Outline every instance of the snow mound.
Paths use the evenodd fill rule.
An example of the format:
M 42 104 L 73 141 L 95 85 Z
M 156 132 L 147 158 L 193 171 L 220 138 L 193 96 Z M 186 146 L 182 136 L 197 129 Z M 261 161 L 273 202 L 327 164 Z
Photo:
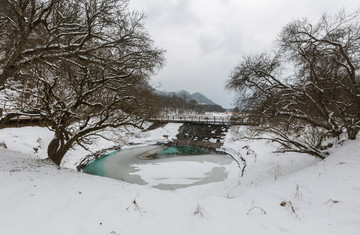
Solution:
M 247 164 L 244 176 L 240 177 L 241 170 L 233 163 L 229 169 L 229 175 L 225 181 L 169 191 L 155 189 L 148 185 L 142 186 L 102 177 L 94 176 L 63 168 L 59 169 L 48 161 L 42 159 L 43 155 L 34 153 L 32 149 L 38 145 L 37 140 L 40 136 L 45 146 L 45 137 L 50 133 L 21 128 L 0 130 L 0 143 L 5 142 L 0 147 L 0 183 L 1 187 L 0 202 L 0 234 L 22 235 L 27 234 L 65 234 L 69 235 L 82 234 L 92 235 L 105 234 L 176 234 L 270 234 L 279 235 L 283 234 L 316 235 L 338 234 L 357 235 L 360 230 L 360 218 L 358 214 L 360 207 L 360 153 L 360 141 L 346 141 L 343 145 L 333 148 L 329 157 L 325 161 L 320 161 L 310 156 L 297 154 L 286 154 L 282 155 L 271 153 L 275 146 L 267 142 L 247 142 L 236 140 L 230 131 L 224 147 L 235 151 L 246 160 Z M 145 178 L 168 173 L 175 165 L 162 164 L 157 166 L 144 166 L 141 170 Z M 203 166 L 178 164 L 185 172 L 188 167 L 198 168 L 199 176 L 205 173 Z M 76 154 L 75 150 L 70 154 Z

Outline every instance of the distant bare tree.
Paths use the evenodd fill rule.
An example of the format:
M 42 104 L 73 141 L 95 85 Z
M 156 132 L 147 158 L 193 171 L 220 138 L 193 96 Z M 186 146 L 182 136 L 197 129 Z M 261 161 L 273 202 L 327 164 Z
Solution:
M 100 130 L 127 125 L 140 127 L 147 115 L 151 115 L 152 109 L 151 100 L 152 94 L 147 83 L 148 77 L 163 65 L 163 51 L 154 47 L 151 39 L 144 29 L 143 24 L 144 15 L 136 12 L 128 12 L 126 0 L 51 0 L 47 1 L 33 0 L 2 1 L 9 11 L 0 11 L 0 33 L 6 37 L 0 48 L 1 58 L 0 83 L 7 91 L 11 91 L 26 97 L 22 102 L 26 112 L 41 115 L 55 135 L 48 148 L 48 156 L 59 166 L 67 151 L 76 144 L 84 145 L 94 135 Z M 19 99 L 15 99 L 13 104 L 19 104 Z M 20 105 L 16 105 L 17 109 L 21 109 Z
M 317 24 L 311 24 L 306 20 L 292 22 L 284 28 L 278 42 L 277 52 L 270 54 L 265 53 L 255 56 L 245 57 L 242 63 L 235 68 L 226 87 L 235 90 L 241 100 L 247 104 L 247 108 L 265 118 L 262 126 L 257 129 L 263 133 L 272 133 L 270 139 L 281 143 L 286 151 L 308 152 L 320 157 L 325 157 L 321 149 L 322 142 L 327 135 L 338 136 L 346 130 L 349 139 L 355 139 L 360 129 L 360 78 L 358 73 L 360 66 L 360 13 L 346 14 L 342 10 L 334 18 L 324 15 Z M 312 141 L 300 134 L 311 133 L 317 133 L 317 137 Z

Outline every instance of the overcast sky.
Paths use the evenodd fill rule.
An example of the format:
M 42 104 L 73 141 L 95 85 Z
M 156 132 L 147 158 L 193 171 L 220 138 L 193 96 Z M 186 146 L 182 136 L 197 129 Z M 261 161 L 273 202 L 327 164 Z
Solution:
M 157 46 L 166 50 L 166 65 L 152 80 L 152 84 L 162 90 L 171 91 L 186 90 L 192 93 L 199 92 L 226 108 L 233 106 L 233 95 L 223 89 L 231 71 L 244 55 L 270 49 L 282 28 L 293 19 L 301 19 L 305 17 L 316 23 L 323 13 L 333 14 L 343 8 L 351 13 L 360 7 L 360 0 L 230 0 L 130 0 L 130 8 L 145 12 L 147 16 L 146 27 Z

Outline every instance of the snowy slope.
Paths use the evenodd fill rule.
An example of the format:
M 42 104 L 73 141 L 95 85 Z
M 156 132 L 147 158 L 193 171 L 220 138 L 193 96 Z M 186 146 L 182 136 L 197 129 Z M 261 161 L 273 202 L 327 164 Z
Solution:
M 87 234 L 155 234 L 286 234 L 336 234 L 357 235 L 360 230 L 360 152 L 360 141 L 349 141 L 331 150 L 331 155 L 323 162 L 309 156 L 298 154 L 272 154 L 275 147 L 270 143 L 262 141 L 252 142 L 244 142 L 237 140 L 231 131 L 227 136 L 225 147 L 236 152 L 245 158 L 248 164 L 243 177 L 239 177 L 241 172 L 234 161 L 226 181 L 171 191 L 164 191 L 145 186 L 129 184 L 121 181 L 80 173 L 66 168 L 59 169 L 46 160 L 41 160 L 46 152 L 42 146 L 36 154 L 34 148 L 45 145 L 52 135 L 44 128 L 28 128 L 0 130 L 0 146 L 3 142 L 8 148 L 0 147 L 0 234 L 37 234 Z M 160 139 L 165 132 L 164 129 L 145 134 L 139 133 L 137 137 L 131 136 L 132 141 L 144 139 L 150 140 L 152 136 Z M 171 125 L 166 127 L 169 133 L 177 127 Z M 157 166 L 157 171 L 162 171 L 161 166 Z M 81 154 L 75 150 L 71 154 Z

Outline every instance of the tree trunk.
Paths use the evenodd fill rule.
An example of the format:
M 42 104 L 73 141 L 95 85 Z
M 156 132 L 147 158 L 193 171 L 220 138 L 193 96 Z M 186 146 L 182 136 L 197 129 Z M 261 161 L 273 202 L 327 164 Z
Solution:
M 348 138 L 352 140 L 355 140 L 357 135 L 360 130 L 358 128 L 354 129 L 350 128 L 347 130 L 348 136 Z
M 61 162 L 67 151 L 68 150 L 63 149 L 65 148 L 61 148 L 52 155 L 48 157 L 57 165 L 60 166 Z
M 49 143 L 47 153 L 49 158 L 55 154 L 59 147 L 59 138 L 58 140 L 55 136 L 54 140 L 53 138 L 52 141 Z
M 56 165 L 60 166 L 62 160 L 66 153 L 70 148 L 70 144 L 66 144 L 62 146 L 60 146 L 60 141 L 56 138 L 54 138 L 50 143 L 48 147 L 48 156 Z

